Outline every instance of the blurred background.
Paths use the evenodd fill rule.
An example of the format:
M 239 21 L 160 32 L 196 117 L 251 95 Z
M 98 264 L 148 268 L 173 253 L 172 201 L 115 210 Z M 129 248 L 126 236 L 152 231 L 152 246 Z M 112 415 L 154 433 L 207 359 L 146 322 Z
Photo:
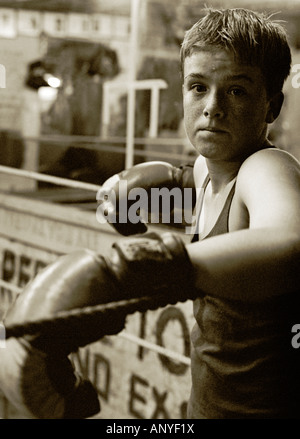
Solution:
M 179 60 L 179 48 L 185 31 L 199 18 L 203 5 L 219 7 L 244 7 L 276 13 L 275 18 L 284 22 L 292 49 L 294 70 L 285 86 L 286 98 L 281 116 L 271 128 L 270 137 L 276 145 L 291 152 L 299 159 L 300 77 L 297 81 L 297 73 L 300 69 L 300 0 L 211 0 L 207 2 L 191 0 L 28 0 L 0 0 L 0 142 L 0 165 L 8 166 L 97 184 L 101 184 L 111 175 L 131 165 L 145 160 L 160 159 L 181 163 L 193 159 L 193 150 L 185 136 L 182 120 L 181 87 Z M 0 190 L 33 191 L 50 185 L 5 175 L 0 175 Z M 132 88 L 127 85 L 134 80 L 140 81 Z

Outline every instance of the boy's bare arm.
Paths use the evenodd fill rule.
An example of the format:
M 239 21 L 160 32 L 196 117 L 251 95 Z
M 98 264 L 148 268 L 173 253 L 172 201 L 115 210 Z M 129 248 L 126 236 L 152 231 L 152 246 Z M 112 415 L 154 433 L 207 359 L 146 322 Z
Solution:
M 240 203 L 244 203 L 244 208 L 249 212 L 249 228 L 214 237 L 203 241 L 187 245 L 190 257 L 196 268 L 197 276 L 197 283 L 199 288 L 210 294 L 221 297 L 250 301 L 264 299 L 269 296 L 279 295 L 297 290 L 300 284 L 299 264 L 300 256 L 300 168 L 298 163 L 287 153 L 277 150 L 265 150 L 257 153 L 245 161 L 240 170 L 237 182 L 236 195 Z

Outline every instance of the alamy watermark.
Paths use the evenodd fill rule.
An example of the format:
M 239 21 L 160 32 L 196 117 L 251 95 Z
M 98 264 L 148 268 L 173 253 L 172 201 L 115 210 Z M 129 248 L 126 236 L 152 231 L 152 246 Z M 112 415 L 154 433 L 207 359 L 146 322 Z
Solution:
M 300 324 L 296 324 L 291 328 L 291 332 L 295 334 L 295 335 L 292 336 L 291 340 L 291 344 L 294 349 L 298 349 L 300 346 Z
M 292 67 L 292 73 L 296 73 L 296 74 L 292 76 L 292 78 L 291 83 L 293 88 L 300 88 L 300 64 L 294 64 Z
M 170 189 L 166 187 L 146 189 L 138 187 L 128 191 L 127 180 L 119 180 L 117 194 L 113 189 L 103 187 L 98 190 L 96 198 L 99 204 L 97 208 L 96 215 L 97 221 L 102 224 L 106 223 L 115 224 L 124 224 L 128 223 L 133 224 L 137 224 L 142 220 L 147 223 L 153 224 L 180 225 L 185 225 L 185 232 L 188 234 L 193 234 L 195 229 L 196 217 L 193 211 L 194 206 L 195 192 L 192 188 L 184 188 L 174 187 Z

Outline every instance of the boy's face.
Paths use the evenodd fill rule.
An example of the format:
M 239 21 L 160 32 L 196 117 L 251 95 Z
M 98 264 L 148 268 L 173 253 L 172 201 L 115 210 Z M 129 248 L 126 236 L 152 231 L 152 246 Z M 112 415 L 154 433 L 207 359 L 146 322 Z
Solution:
M 264 80 L 259 68 L 237 63 L 232 54 L 224 50 L 216 49 L 212 51 L 197 50 L 185 59 L 184 70 L 183 96 L 184 116 L 187 135 L 198 152 L 206 158 L 218 160 L 238 160 L 246 157 L 261 147 L 266 140 L 267 125 L 272 117 L 270 106 L 265 87 Z

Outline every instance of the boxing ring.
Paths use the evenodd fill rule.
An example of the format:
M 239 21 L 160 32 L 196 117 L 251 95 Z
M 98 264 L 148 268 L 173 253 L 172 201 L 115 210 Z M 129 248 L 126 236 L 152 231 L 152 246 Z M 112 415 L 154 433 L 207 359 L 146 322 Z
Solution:
M 168 84 L 159 79 L 136 81 L 137 31 L 139 0 L 133 0 L 131 16 L 130 54 L 128 82 L 107 82 L 104 87 L 101 127 L 101 137 L 75 136 L 41 136 L 34 126 L 33 121 L 39 126 L 40 113 L 33 112 L 31 105 L 24 133 L 26 159 L 30 165 L 22 170 L 0 165 L 0 178 L 12 177 L 32 182 L 32 189 L 28 191 L 0 191 L 0 319 L 20 291 L 41 269 L 61 255 L 78 249 L 87 248 L 105 256 L 110 250 L 112 243 L 121 238 L 109 224 L 98 222 L 96 216 L 96 195 L 100 186 L 37 172 L 35 166 L 39 157 L 38 142 L 48 142 L 62 146 L 71 145 L 99 152 L 125 153 L 125 168 L 132 167 L 134 156 L 142 156 L 142 160 L 174 160 L 178 163 L 191 160 L 182 153 L 184 139 L 158 138 L 159 103 L 160 91 L 166 88 Z M 185 301 L 157 309 L 134 313 L 127 316 L 125 329 L 116 335 L 108 336 L 79 350 L 72 358 L 74 364 L 84 377 L 88 377 L 97 389 L 102 410 L 95 418 L 112 419 L 184 419 L 190 388 L 190 332 L 192 324 L 192 301 Z M 127 111 L 126 138 L 107 138 L 111 118 L 110 109 L 111 89 L 116 87 L 127 92 Z M 150 107 L 149 132 L 146 138 L 137 138 L 134 131 L 137 90 L 149 90 L 151 94 Z M 19 415 L 0 393 L 0 418 L 18 419 Z M 36 182 L 45 182 L 58 188 L 52 190 L 35 190 Z M 165 232 L 167 228 L 154 225 L 148 231 Z M 183 240 L 191 240 L 189 236 L 175 229 L 177 233 L 181 233 Z M 142 150 L 134 149 L 139 144 L 144 146 Z
M 127 316 L 125 329 L 117 335 L 107 336 L 97 342 L 80 349 L 72 358 L 76 369 L 91 380 L 97 389 L 102 409 L 97 418 L 116 419 L 183 419 L 190 388 L 190 333 L 192 322 L 192 305 L 190 301 L 162 307 L 153 311 L 137 312 Z M 0 267 L 1 271 L 0 286 L 0 311 L 2 315 L 22 289 L 41 269 L 61 255 L 82 248 L 88 248 L 106 256 L 113 242 L 121 238 L 110 225 L 99 223 L 96 217 L 96 194 L 100 186 L 82 182 L 4 166 L 0 166 L 0 174 L 20 178 L 51 183 L 60 188 L 46 191 L 18 192 L 4 191 L 0 193 Z M 0 394 L 0 418 L 19 418 L 18 414 L 10 404 Z M 165 226 L 151 225 L 148 231 L 166 232 Z M 176 230 L 187 241 L 191 238 Z

